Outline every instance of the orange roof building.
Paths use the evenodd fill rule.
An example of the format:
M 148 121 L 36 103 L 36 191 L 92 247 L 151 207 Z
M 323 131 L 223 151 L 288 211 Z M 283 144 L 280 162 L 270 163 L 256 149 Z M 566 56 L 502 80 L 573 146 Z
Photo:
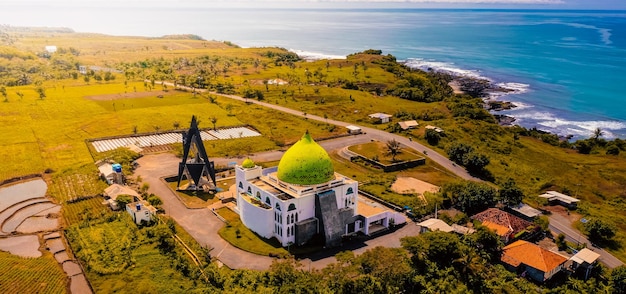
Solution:
M 559 254 L 546 250 L 532 243 L 523 240 L 519 240 L 509 245 L 504 247 L 501 259 L 502 263 L 508 268 L 517 272 L 524 276 L 528 276 L 537 281 L 542 282 L 547 280 L 563 269 L 565 262 L 569 259 Z
M 533 224 L 516 216 L 497 208 L 490 208 L 471 217 L 473 219 L 480 221 L 485 226 L 496 232 L 502 239 L 506 243 L 508 243 L 511 237 L 525 231 L 529 228 L 533 226 Z

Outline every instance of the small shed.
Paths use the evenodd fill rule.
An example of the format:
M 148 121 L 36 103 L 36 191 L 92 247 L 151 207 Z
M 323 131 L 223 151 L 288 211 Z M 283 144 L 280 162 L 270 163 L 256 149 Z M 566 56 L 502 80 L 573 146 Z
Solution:
M 370 116 L 368 117 L 373 120 L 377 123 L 387 123 L 389 122 L 392 115 L 383 113 L 376 113 L 368 115 Z
M 134 201 L 138 201 L 139 195 L 136 191 L 127 186 L 116 184 L 112 184 L 104 190 L 104 195 L 106 203 L 114 210 L 118 210 L 119 208 L 117 205 L 117 197 L 121 195 L 128 195 L 132 197 Z
M 587 279 L 590 271 L 597 264 L 600 254 L 594 252 L 586 248 L 584 248 L 578 252 L 570 258 L 571 263 L 570 268 L 575 271 L 579 270 L 584 271 L 585 275 L 585 279 Z
M 414 120 L 409 120 L 411 121 L 407 121 L 399 122 L 398 125 L 399 125 L 401 129 L 405 130 L 414 129 L 418 127 L 420 125 Z
M 131 216 L 135 222 L 138 226 L 143 221 L 148 222 L 148 223 L 152 221 L 152 217 L 156 214 L 156 209 L 147 202 L 148 201 L 140 201 L 134 202 L 126 204 L 126 210 Z
M 362 131 L 363 130 L 359 127 L 353 125 L 350 125 L 346 126 L 346 130 L 347 129 L 349 134 L 360 134 Z
M 541 211 L 538 210 L 526 204 L 520 203 L 519 205 L 515 206 L 510 206 L 509 208 L 512 212 L 518 216 L 531 221 L 542 214 Z
M 547 192 L 541 195 L 539 195 L 539 197 L 547 199 L 550 203 L 555 203 L 571 209 L 575 209 L 577 207 L 577 203 L 581 201 L 580 200 L 570 196 L 554 191 L 547 191 Z
M 439 133 L 442 133 L 443 131 L 444 130 L 440 128 L 435 126 L 429 125 L 428 125 L 424 127 L 426 128 L 424 129 L 428 130 L 430 129 L 435 131 Z
M 454 228 L 453 228 L 443 221 L 439 219 L 436 219 L 432 218 L 427 220 L 426 220 L 418 224 L 420 227 L 420 233 L 424 233 L 430 231 L 440 231 L 448 233 L 454 231 Z

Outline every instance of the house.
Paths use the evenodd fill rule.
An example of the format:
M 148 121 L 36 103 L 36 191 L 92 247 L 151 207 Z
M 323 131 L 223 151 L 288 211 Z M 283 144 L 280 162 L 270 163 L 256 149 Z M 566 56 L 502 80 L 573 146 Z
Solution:
M 541 211 L 538 210 L 526 204 L 520 203 L 519 205 L 513 206 L 508 207 L 514 214 L 520 217 L 529 221 L 531 221 L 542 214 Z
M 416 128 L 420 125 L 414 120 L 409 120 L 411 121 L 407 121 L 399 122 L 398 124 L 402 130 L 407 130 Z
M 430 231 L 440 231 L 448 233 L 454 231 L 454 228 L 453 228 L 443 221 L 439 219 L 432 218 L 424 221 L 418 224 L 419 227 L 420 225 L 420 233 L 424 233 Z
M 360 134 L 362 131 L 363 130 L 359 127 L 353 125 L 349 125 L 345 127 L 348 129 L 348 133 L 351 134 L 355 134 L 353 135 Z
M 565 263 L 568 259 L 560 254 L 550 251 L 532 243 L 523 240 L 519 240 L 504 247 L 502 252 L 501 261 L 506 268 L 523 276 L 527 276 L 538 282 L 544 282 L 552 277 L 563 269 Z
M 578 252 L 573 256 L 569 259 L 572 263 L 569 268 L 575 271 L 584 271 L 585 279 L 587 279 L 590 271 L 597 264 L 600 254 L 592 251 L 586 248 L 584 248 Z
M 482 212 L 471 217 L 473 219 L 480 221 L 482 225 L 496 232 L 501 238 L 506 244 L 512 239 L 526 232 L 533 224 L 530 222 L 515 216 L 511 214 L 496 208 L 490 208 Z
M 152 206 L 146 201 L 142 200 L 143 201 L 138 201 L 126 204 L 126 210 L 131 216 L 135 222 L 135 223 L 139 225 L 143 222 L 151 222 L 154 215 L 156 215 L 156 208 Z
M 442 133 L 443 131 L 444 130 L 440 128 L 435 126 L 429 125 L 428 125 L 424 128 L 427 130 L 431 129 L 432 130 L 436 131 L 438 133 Z
M 358 182 L 335 172 L 332 161 L 326 151 L 310 137 L 308 132 L 285 152 L 276 167 L 262 168 L 248 158 L 235 167 L 237 198 L 237 211 L 243 224 L 248 228 L 263 238 L 276 238 L 281 245 L 285 247 L 292 244 L 301 245 L 305 244 L 317 236 L 324 241 L 326 247 L 340 246 L 343 237 L 359 233 L 369 235 L 386 229 L 395 224 L 406 223 L 406 218 L 401 213 L 393 211 L 359 197 Z
M 577 204 L 580 200 L 570 196 L 554 191 L 547 191 L 547 192 L 541 195 L 539 195 L 539 197 L 547 199 L 550 203 L 558 204 L 571 209 L 575 209 L 577 206 Z
M 132 201 L 138 201 L 140 198 L 138 193 L 134 190 L 127 186 L 123 186 L 118 184 L 112 184 L 104 190 L 103 195 L 105 199 L 105 203 L 109 205 L 113 210 L 118 210 L 119 208 L 116 201 L 118 196 L 123 195 L 127 195 L 132 197 Z
M 375 114 L 370 114 L 369 117 L 371 119 L 376 123 L 387 123 L 389 122 L 392 115 L 381 113 L 373 113 Z
M 124 182 L 124 177 L 122 172 L 122 168 L 120 164 L 112 163 L 102 160 L 95 163 L 100 173 L 100 177 L 106 182 L 110 185 L 114 183 L 123 184 Z

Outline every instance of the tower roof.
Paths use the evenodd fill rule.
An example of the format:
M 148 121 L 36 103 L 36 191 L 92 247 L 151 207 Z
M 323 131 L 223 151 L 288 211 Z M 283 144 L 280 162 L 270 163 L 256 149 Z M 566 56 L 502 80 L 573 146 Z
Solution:
M 252 161 L 249 157 L 247 158 L 243 161 L 242 166 L 244 168 L 252 168 L 256 166 L 256 165 L 253 160 Z
M 333 178 L 334 174 L 334 170 L 332 162 L 327 152 L 318 144 L 313 140 L 307 131 L 300 140 L 285 152 L 278 165 L 277 176 L 279 180 L 292 184 L 301 185 L 315 185 L 327 182 Z

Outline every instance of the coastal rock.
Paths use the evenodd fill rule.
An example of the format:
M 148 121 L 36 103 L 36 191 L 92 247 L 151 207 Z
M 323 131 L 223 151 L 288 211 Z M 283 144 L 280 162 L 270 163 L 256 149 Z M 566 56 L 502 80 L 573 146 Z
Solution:
M 516 119 L 513 117 L 506 115 L 494 115 L 494 116 L 498 122 L 499 125 L 506 126 L 512 126 Z
M 487 110 L 492 111 L 496 111 L 509 110 L 518 106 L 510 102 L 506 101 L 487 100 L 489 101 L 486 101 L 486 106 Z

